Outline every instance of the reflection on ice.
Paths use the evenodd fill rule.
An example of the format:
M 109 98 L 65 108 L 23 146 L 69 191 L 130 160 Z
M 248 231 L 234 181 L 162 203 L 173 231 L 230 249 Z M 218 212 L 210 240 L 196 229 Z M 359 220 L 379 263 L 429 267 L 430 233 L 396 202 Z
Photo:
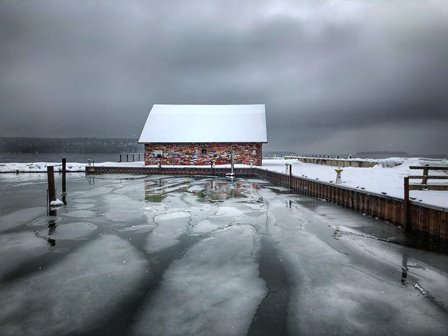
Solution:
M 73 240 L 85 238 L 97 229 L 97 226 L 93 224 L 85 222 L 77 222 L 73 223 L 55 225 L 46 230 L 42 229 L 37 232 L 38 236 L 48 239 L 59 240 Z
M 256 261 L 258 245 L 254 230 L 249 226 L 231 227 L 216 234 L 211 238 L 205 239 L 192 248 L 181 260 L 175 263 L 165 272 L 162 286 L 159 290 L 143 309 L 138 323 L 135 328 L 135 335 L 243 335 L 247 332 L 258 305 L 266 293 L 264 282 L 258 276 L 258 266 Z
M 27 335 L 60 335 L 79 334 L 94 328 L 104 321 L 111 309 L 132 293 L 145 273 L 148 264 L 131 245 L 122 239 L 112 236 L 104 236 L 68 256 L 61 262 L 47 269 L 43 268 L 40 273 L 0 288 L 0 336 Z

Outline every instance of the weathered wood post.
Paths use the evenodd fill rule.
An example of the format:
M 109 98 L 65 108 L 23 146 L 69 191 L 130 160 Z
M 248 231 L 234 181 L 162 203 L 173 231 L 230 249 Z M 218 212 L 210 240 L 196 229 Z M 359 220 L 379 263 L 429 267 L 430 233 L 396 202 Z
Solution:
M 66 192 L 66 158 L 62 158 L 62 191 L 64 195 Z
M 62 200 L 65 205 L 66 205 L 66 158 L 62 158 Z
M 47 171 L 48 191 L 48 195 L 49 199 L 48 200 L 49 202 L 48 207 L 51 202 L 56 200 L 55 182 L 54 177 L 54 167 L 52 166 L 47 166 Z
M 411 230 L 410 229 L 411 223 L 409 223 L 409 177 L 404 177 L 404 194 L 403 213 L 403 223 L 406 232 L 410 232 Z
M 426 185 L 427 183 L 427 178 L 429 171 L 428 166 L 430 165 L 426 164 L 423 169 L 423 173 L 422 184 Z
M 47 166 L 47 172 L 48 192 L 48 202 L 47 207 L 49 216 L 55 216 L 56 214 L 56 210 L 50 208 L 50 206 L 51 202 L 56 200 L 55 180 L 54 179 L 54 167 L 52 166 Z
M 286 172 L 288 175 L 288 188 L 291 188 L 292 182 L 292 164 L 287 163 L 286 165 L 285 163 L 286 167 Z

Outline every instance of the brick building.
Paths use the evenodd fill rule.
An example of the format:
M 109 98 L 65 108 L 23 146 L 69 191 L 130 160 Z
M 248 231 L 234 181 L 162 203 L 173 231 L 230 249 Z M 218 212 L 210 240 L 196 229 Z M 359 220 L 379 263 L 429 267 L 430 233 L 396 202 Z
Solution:
M 261 165 L 262 155 L 262 144 L 267 142 L 265 106 L 260 104 L 256 105 L 162 105 L 156 104 L 151 109 L 140 137 L 139 142 L 145 145 L 145 165 L 155 165 L 159 162 L 163 165 L 209 165 L 213 162 L 217 165 L 230 163 L 231 154 L 233 150 L 235 163 Z

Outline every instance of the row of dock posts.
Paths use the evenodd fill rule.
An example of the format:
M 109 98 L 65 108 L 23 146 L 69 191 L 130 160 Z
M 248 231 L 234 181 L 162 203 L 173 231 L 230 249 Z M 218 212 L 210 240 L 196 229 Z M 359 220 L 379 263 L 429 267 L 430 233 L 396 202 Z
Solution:
M 47 194 L 48 195 L 47 200 L 47 207 L 49 216 L 56 216 L 56 210 L 54 206 L 51 206 L 52 202 L 57 200 L 54 173 L 54 166 L 47 166 L 47 181 L 48 185 Z M 61 170 L 62 176 L 62 201 L 65 206 L 66 204 L 66 191 L 67 193 L 66 184 L 66 158 L 62 158 L 62 166 Z

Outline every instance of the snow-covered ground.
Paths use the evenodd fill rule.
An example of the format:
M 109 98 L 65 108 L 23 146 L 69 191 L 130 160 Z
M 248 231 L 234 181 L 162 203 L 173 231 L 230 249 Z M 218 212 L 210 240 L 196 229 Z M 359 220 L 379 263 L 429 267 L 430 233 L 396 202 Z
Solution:
M 368 191 L 373 193 L 382 194 L 386 193 L 386 195 L 399 198 L 403 198 L 404 190 L 404 177 L 412 175 L 422 175 L 422 170 L 412 170 L 408 166 L 420 166 L 429 163 L 433 165 L 448 167 L 448 160 L 433 161 L 429 162 L 424 159 L 418 158 L 389 158 L 391 159 L 380 160 L 380 163 L 371 168 L 344 167 L 341 175 L 342 181 L 341 186 Z M 292 175 L 314 179 L 318 179 L 324 182 L 335 182 L 336 176 L 335 167 L 323 165 L 303 163 L 297 160 L 287 160 L 272 159 L 268 160 L 263 160 L 263 169 L 285 173 L 286 169 L 285 164 L 292 164 Z M 448 208 L 448 191 L 416 191 L 410 191 L 410 197 L 414 197 L 416 202 Z M 448 176 L 448 172 L 436 171 L 431 171 L 429 175 L 441 175 Z M 443 183 L 448 183 L 448 180 L 429 180 L 428 182 L 432 184 Z M 402 164 L 390 168 L 388 162 L 402 162 Z M 411 180 L 411 183 L 421 183 L 421 180 Z
M 378 164 L 371 168 L 344 167 L 342 174 L 342 182 L 341 186 L 357 189 L 364 190 L 368 192 L 400 198 L 403 198 L 403 177 L 411 175 L 422 175 L 422 170 L 410 170 L 408 166 L 418 166 L 426 164 L 448 166 L 448 160 L 446 159 L 437 161 L 420 158 L 390 158 L 381 160 L 380 159 Z M 285 164 L 291 164 L 293 175 L 313 179 L 318 179 L 325 182 L 334 181 L 336 176 L 335 167 L 315 164 L 303 163 L 295 159 L 264 159 L 262 168 L 273 171 L 285 173 Z M 61 170 L 61 163 L 35 162 L 37 163 L 0 163 L 0 173 L 20 171 L 20 173 L 33 172 L 46 172 L 46 167 L 50 165 L 55 166 L 55 172 Z M 411 191 L 410 197 L 417 202 L 430 205 L 444 208 L 448 208 L 448 191 Z M 103 162 L 94 164 L 96 166 L 119 167 L 145 167 L 143 162 Z M 84 172 L 86 163 L 67 163 L 67 170 L 71 172 Z M 430 175 L 443 175 L 448 176 L 448 172 L 435 171 L 431 171 Z M 447 183 L 447 180 L 430 180 L 429 182 L 434 184 L 441 183 Z M 411 183 L 420 183 L 420 180 L 411 180 Z M 239 164 L 235 167 L 249 167 L 246 165 L 241 165 Z M 221 165 L 215 167 L 230 167 L 230 165 Z M 164 166 L 167 167 L 185 167 L 183 166 Z M 393 167 L 395 163 L 402 163 Z

